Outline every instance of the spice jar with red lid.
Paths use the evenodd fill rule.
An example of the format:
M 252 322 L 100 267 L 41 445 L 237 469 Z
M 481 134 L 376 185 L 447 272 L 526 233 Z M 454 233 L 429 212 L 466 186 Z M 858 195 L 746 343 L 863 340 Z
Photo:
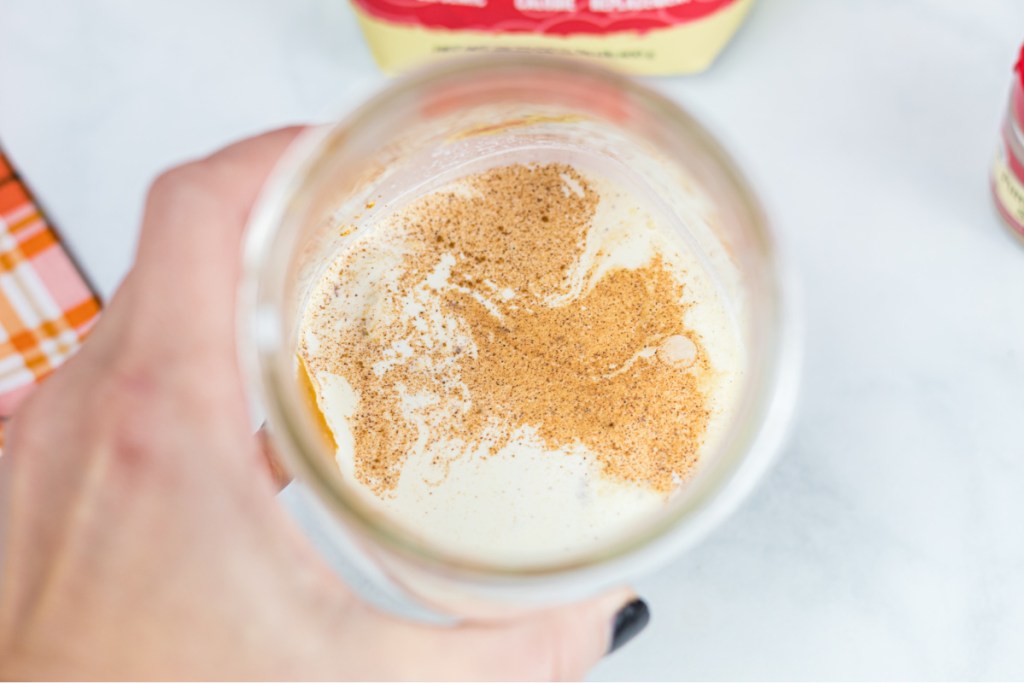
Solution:
M 1009 103 L 1002 128 L 1002 138 L 997 151 L 992 172 L 992 189 L 997 208 L 1009 227 L 1020 239 L 1024 240 L 1024 46 L 1022 48 L 1014 69 L 1014 76 Z

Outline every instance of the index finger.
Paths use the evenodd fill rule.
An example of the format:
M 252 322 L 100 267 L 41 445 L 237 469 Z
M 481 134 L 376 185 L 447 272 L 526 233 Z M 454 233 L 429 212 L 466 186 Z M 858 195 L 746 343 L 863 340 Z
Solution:
M 137 325 L 147 349 L 178 353 L 194 358 L 197 345 L 205 350 L 212 346 L 220 352 L 234 354 L 236 289 L 241 273 L 241 240 L 248 216 L 264 182 L 279 158 L 303 129 L 290 126 L 233 144 L 205 159 L 185 164 L 162 174 L 153 185 L 148 196 L 136 261 L 131 278 Z

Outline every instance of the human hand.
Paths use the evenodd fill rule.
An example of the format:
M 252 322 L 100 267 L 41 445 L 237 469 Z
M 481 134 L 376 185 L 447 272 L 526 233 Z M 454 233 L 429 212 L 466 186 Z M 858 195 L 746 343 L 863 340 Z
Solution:
M 149 192 L 136 263 L 82 350 L 28 399 L 10 426 L 6 452 L 0 459 L 0 677 L 62 679 L 509 678 L 513 679 L 580 678 L 615 643 L 624 642 L 646 624 L 647 609 L 626 590 L 506 622 L 440 627 L 405 622 L 367 606 L 328 570 L 276 501 L 276 486 L 252 434 L 235 344 L 235 292 L 240 273 L 239 243 L 249 210 L 268 171 L 299 130 L 292 128 L 250 139 L 162 175 Z

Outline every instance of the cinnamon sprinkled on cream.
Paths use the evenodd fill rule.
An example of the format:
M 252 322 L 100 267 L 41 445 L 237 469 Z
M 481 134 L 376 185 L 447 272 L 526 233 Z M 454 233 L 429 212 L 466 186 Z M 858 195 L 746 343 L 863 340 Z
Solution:
M 709 418 L 704 388 L 712 370 L 698 336 L 684 326 L 683 284 L 657 253 L 639 268 L 615 268 L 599 273 L 577 273 L 599 197 L 584 178 L 568 165 L 504 166 L 460 181 L 459 188 L 425 196 L 408 207 L 371 242 L 357 242 L 331 268 L 334 286 L 313 301 L 305 325 L 317 333 L 316 349 L 304 341 L 299 351 L 314 378 L 324 372 L 345 378 L 359 401 L 348 422 L 354 437 L 354 476 L 381 497 L 394 490 L 410 453 L 426 453 L 443 472 L 447 461 L 465 457 L 487 457 L 524 435 L 541 440 L 554 457 L 570 457 L 582 449 L 594 455 L 604 476 L 667 494 L 686 478 L 695 464 Z M 381 240 L 394 243 L 388 251 L 398 264 L 368 292 L 358 286 L 365 274 L 353 265 L 381 247 Z M 573 276 L 587 284 L 574 293 Z M 355 312 L 346 320 L 339 310 Z

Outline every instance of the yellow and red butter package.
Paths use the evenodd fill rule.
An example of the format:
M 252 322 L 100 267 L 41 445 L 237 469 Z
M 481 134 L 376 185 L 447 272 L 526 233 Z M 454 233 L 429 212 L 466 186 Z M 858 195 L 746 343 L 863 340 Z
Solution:
M 706 69 L 729 41 L 747 14 L 754 0 L 352 0 L 354 10 L 376 62 L 387 72 L 397 72 L 437 57 L 467 53 L 504 51 L 554 54 L 596 59 L 628 73 L 655 75 L 693 73 Z

